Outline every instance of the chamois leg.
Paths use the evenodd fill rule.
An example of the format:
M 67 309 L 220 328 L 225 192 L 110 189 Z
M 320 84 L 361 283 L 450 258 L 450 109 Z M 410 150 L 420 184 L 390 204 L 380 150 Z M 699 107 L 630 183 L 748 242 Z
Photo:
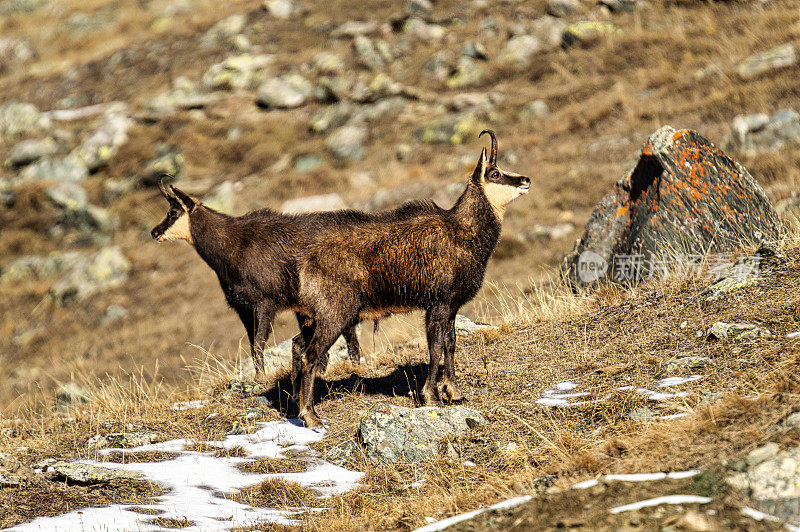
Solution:
M 315 323 L 312 319 L 297 313 L 296 317 L 301 332 L 293 338 L 292 345 L 292 392 L 293 398 L 300 409 L 300 396 L 302 369 L 302 356 L 313 336 L 315 328 Z
M 353 364 L 358 364 L 361 359 L 361 354 L 358 336 L 355 325 L 344 329 L 343 335 L 347 344 L 349 358 Z
M 270 300 L 263 300 L 257 306 L 255 310 L 255 332 L 252 344 L 252 356 L 256 374 L 256 381 L 262 381 L 265 379 L 263 354 L 266 342 L 270 334 L 276 311 L 276 305 Z
M 454 362 L 454 355 L 456 343 L 455 324 L 455 312 L 453 312 L 449 318 L 445 330 L 444 361 L 445 370 L 442 378 L 437 386 L 441 399 L 447 398 L 452 403 L 458 403 L 463 402 L 464 397 L 456 382 Z
M 302 372 L 300 392 L 300 410 L 299 417 L 303 419 L 307 427 L 312 428 L 322 427 L 322 423 L 314 408 L 314 387 L 317 371 L 325 368 L 320 365 L 327 360 L 326 354 L 335 341 L 346 327 L 353 324 L 353 320 L 349 318 L 339 317 L 324 324 L 319 318 L 313 336 L 301 358 L 302 364 Z
M 449 312 L 446 308 L 440 307 L 427 308 L 425 319 L 427 340 L 429 352 L 429 360 L 428 375 L 422 390 L 422 396 L 424 404 L 433 405 L 438 404 L 437 383 L 437 376 L 445 342 L 445 333 Z
M 256 372 L 256 378 L 258 381 L 258 365 L 256 364 L 255 347 L 255 339 L 256 317 L 255 318 L 256 311 L 253 309 L 243 309 L 237 309 L 237 313 L 247 333 L 249 342 L 251 349 L 251 354 Z

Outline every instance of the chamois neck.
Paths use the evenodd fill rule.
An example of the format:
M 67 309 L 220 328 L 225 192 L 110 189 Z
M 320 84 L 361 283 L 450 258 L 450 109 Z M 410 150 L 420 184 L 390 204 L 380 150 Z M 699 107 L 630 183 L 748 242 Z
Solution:
M 221 260 L 225 256 L 224 251 L 231 241 L 230 224 L 231 217 L 208 208 L 200 204 L 189 216 L 191 234 L 195 249 L 198 253 L 215 271 Z
M 480 251 L 488 256 L 493 250 L 499 238 L 502 220 L 493 207 L 483 191 L 480 187 L 471 182 L 456 202 L 452 210 L 461 224 L 476 242 Z

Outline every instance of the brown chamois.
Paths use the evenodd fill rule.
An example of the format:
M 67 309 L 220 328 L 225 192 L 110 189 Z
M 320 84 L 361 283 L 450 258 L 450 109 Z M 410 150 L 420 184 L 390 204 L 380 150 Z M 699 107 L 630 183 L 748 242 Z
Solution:
M 530 190 L 530 178 L 500 169 L 497 165 L 497 142 L 494 132 L 485 129 L 492 141 L 490 156 L 483 150 L 466 189 L 452 208 L 447 210 L 434 206 L 424 209 L 402 208 L 324 230 L 315 236 L 300 264 L 300 282 L 299 305 L 309 316 L 312 326 L 303 330 L 305 352 L 296 352 L 292 367 L 293 390 L 300 409 L 299 415 L 309 427 L 319 427 L 321 422 L 314 409 L 314 380 L 318 370 L 324 370 L 324 355 L 342 331 L 363 319 L 376 319 L 393 313 L 425 309 L 425 322 L 430 359 L 427 379 L 422 390 L 422 397 L 427 404 L 436 404 L 437 396 L 455 403 L 464 399 L 456 383 L 454 363 L 455 337 L 455 319 L 458 309 L 475 296 L 482 284 L 487 262 L 499 238 L 504 211 L 509 202 Z M 437 379 L 442 354 L 445 362 L 442 380 Z
M 297 215 L 285 215 L 266 209 L 251 212 L 242 216 L 234 217 L 213 210 L 171 185 L 171 194 L 164 185 L 162 177 L 159 181 L 160 191 L 169 203 L 169 210 L 164 220 L 151 231 L 152 237 L 158 241 L 184 240 L 194 247 L 200 256 L 216 273 L 228 304 L 235 310 L 247 331 L 257 380 L 264 379 L 263 353 L 276 312 L 285 309 L 296 310 L 299 285 L 296 254 L 320 228 L 338 223 L 341 216 L 333 213 L 312 213 Z M 351 361 L 358 363 L 361 356 L 355 326 L 343 330 Z M 298 324 L 302 330 L 310 326 L 306 317 L 297 313 Z M 300 334 L 293 339 L 293 351 L 302 350 Z

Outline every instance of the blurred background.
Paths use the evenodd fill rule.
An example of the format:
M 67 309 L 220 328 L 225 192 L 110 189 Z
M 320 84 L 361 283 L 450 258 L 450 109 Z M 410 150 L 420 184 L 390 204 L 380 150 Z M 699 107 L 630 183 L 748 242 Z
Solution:
M 541 285 L 557 280 L 560 260 L 570 251 L 597 201 L 633 164 L 646 137 L 662 125 L 696 129 L 744 164 L 782 211 L 796 210 L 800 93 L 796 47 L 800 42 L 800 1 L 764 0 L 713 3 L 697 0 L 370 1 L 46 0 L 0 0 L 0 413 L 10 417 L 21 408 L 52 408 L 59 385 L 133 373 L 178 389 L 192 380 L 191 368 L 209 357 L 232 363 L 250 356 L 246 335 L 237 317 L 227 308 L 214 274 L 186 243 L 156 244 L 148 234 L 168 210 L 154 183 L 162 171 L 176 174 L 178 186 L 224 212 L 238 214 L 265 207 L 288 211 L 353 208 L 375 211 L 413 199 L 431 199 L 448 208 L 459 194 L 485 142 L 476 136 L 486 126 L 498 132 L 501 166 L 534 177 L 532 193 L 511 203 L 483 291 L 462 313 L 493 324 L 525 310 Z M 420 317 L 412 314 L 384 321 L 376 335 L 366 326 L 361 337 L 368 354 L 420 335 Z M 297 327 L 290 313 L 277 319 L 271 345 L 293 336 Z

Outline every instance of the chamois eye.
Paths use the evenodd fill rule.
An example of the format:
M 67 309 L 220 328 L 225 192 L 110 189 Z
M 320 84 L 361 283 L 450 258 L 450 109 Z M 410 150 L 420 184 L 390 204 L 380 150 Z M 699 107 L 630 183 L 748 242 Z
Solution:
M 495 170 L 490 174 L 490 178 L 494 179 L 498 179 L 500 176 L 500 175 L 499 171 Z

